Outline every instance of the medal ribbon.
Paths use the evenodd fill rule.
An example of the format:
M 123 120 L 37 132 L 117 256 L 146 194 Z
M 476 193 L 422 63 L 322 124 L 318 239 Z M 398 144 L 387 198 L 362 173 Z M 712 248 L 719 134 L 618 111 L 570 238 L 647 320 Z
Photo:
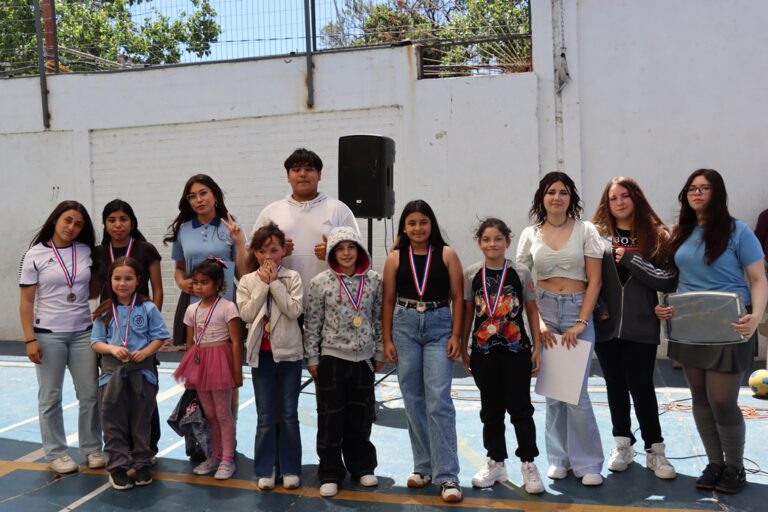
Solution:
M 116 328 L 117 334 L 120 341 L 122 347 L 127 347 L 130 329 L 130 321 L 131 315 L 135 305 L 138 295 L 137 293 L 134 293 L 131 301 L 126 321 L 125 332 L 124 338 L 121 338 L 120 333 L 121 329 L 119 323 L 118 310 L 113 301 L 112 305 L 113 317 Z
M 414 256 L 412 246 L 409 245 L 409 260 L 415 287 L 420 300 L 425 293 L 430 269 L 432 256 L 431 245 L 428 245 L 427 252 L 427 257 L 424 272 L 422 283 L 419 283 L 416 270 Z
M 194 317 L 195 331 L 194 342 L 197 347 L 200 343 L 206 331 L 211 319 L 213 313 L 216 307 L 221 299 L 221 296 L 217 296 L 215 301 L 209 310 L 206 316 L 203 326 L 202 330 L 198 336 L 197 329 L 197 324 L 196 319 L 199 308 L 203 301 L 200 302 L 195 310 Z
M 503 268 L 498 287 L 492 305 L 489 296 L 486 275 L 487 269 L 485 262 L 482 269 L 482 276 L 483 294 L 485 303 L 489 318 L 493 318 L 494 314 L 498 307 L 508 269 L 507 261 L 505 259 Z
M 129 257 L 131 253 L 132 248 L 134 241 L 132 237 L 129 239 L 129 243 L 125 254 L 124 257 Z M 112 243 L 110 242 L 109 246 L 110 262 L 113 263 L 115 259 L 113 251 Z
M 356 313 L 359 310 L 363 294 L 365 282 L 365 277 L 360 275 L 360 282 L 356 293 L 356 297 L 353 297 L 350 291 L 348 286 L 345 282 L 341 275 L 337 274 L 338 279 L 341 287 L 344 291 L 346 295 L 353 307 Z
M 61 254 L 52 241 L 51 240 L 50 245 L 54 253 L 56 259 L 64 273 L 67 285 L 72 290 L 77 274 L 77 258 L 76 243 L 72 242 L 72 259 L 73 263 L 72 268 L 72 273 L 70 274 L 63 261 Z

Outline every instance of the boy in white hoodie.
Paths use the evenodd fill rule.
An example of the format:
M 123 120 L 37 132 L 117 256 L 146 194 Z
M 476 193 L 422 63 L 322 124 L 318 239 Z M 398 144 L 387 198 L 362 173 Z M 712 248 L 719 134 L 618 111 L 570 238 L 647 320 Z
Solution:
M 266 206 L 259 215 L 255 223 L 253 231 L 271 222 L 277 224 L 286 236 L 284 265 L 300 273 L 303 283 L 309 283 L 314 276 L 326 269 L 326 237 L 333 228 L 343 226 L 353 227 L 357 234 L 359 230 L 354 215 L 344 203 L 317 190 L 322 175 L 323 163 L 318 154 L 303 148 L 298 148 L 284 162 L 287 178 L 292 190 L 289 195 Z M 304 301 L 306 302 L 307 292 L 305 288 Z
M 355 229 L 348 227 L 338 227 L 331 231 L 327 245 L 327 259 L 329 268 L 319 274 L 311 281 L 305 312 L 305 332 L 304 345 L 308 368 L 316 383 L 318 410 L 317 450 L 320 460 L 318 469 L 321 496 L 330 497 L 337 493 L 339 484 L 348 473 L 363 486 L 375 486 L 378 482 L 374 472 L 377 462 L 375 446 L 369 441 L 374 417 L 374 371 L 381 369 L 384 363 L 381 317 L 382 293 L 382 280 L 380 274 L 370 269 L 371 260 Z

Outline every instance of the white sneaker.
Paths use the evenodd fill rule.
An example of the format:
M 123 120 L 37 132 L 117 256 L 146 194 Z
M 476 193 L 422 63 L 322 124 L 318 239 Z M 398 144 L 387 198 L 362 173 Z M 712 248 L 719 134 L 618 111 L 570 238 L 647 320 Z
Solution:
M 441 497 L 444 502 L 449 503 L 457 503 L 463 501 L 463 494 L 462 490 L 457 482 L 448 481 L 441 484 Z
M 367 474 L 359 477 L 359 484 L 365 487 L 372 487 L 378 485 L 378 481 L 377 477 L 373 474 Z
M 334 483 L 325 483 L 320 486 L 319 493 L 321 497 L 331 497 L 335 496 L 338 492 L 338 484 Z
M 504 482 L 508 480 L 508 474 L 504 462 L 497 462 L 492 459 L 488 459 L 487 463 L 478 470 L 472 478 L 472 486 L 480 488 L 487 488 L 492 486 L 498 482 Z
M 282 480 L 283 480 L 282 484 L 284 489 L 291 490 L 296 489 L 300 487 L 300 477 L 297 475 L 283 475 Z
M 97 469 L 106 467 L 107 462 L 106 458 L 103 452 L 99 451 L 95 451 L 87 454 L 87 462 L 88 468 L 93 469 Z
M 65 474 L 77 472 L 79 469 L 79 467 L 68 454 L 66 454 L 49 462 L 49 467 L 54 471 L 60 474 Z
M 582 484 L 585 486 L 600 486 L 603 482 L 603 478 L 601 474 L 597 473 L 586 473 L 582 478 Z
M 197 475 L 206 475 L 214 472 L 219 468 L 220 461 L 211 457 L 197 465 L 193 470 L 193 473 Z
M 257 480 L 257 485 L 260 490 L 270 490 L 274 489 L 275 485 L 275 469 L 273 466 L 271 477 L 262 477 Z
M 655 476 L 661 479 L 673 479 L 676 477 L 676 473 L 675 469 L 665 456 L 665 447 L 664 443 L 653 443 L 651 449 L 652 450 L 646 452 L 646 465 L 648 469 L 654 472 Z
M 232 477 L 236 470 L 236 464 L 232 461 L 222 461 L 219 465 L 214 476 L 215 480 L 226 480 Z
M 543 493 L 545 489 L 538 470 L 536 466 L 533 462 L 523 462 L 521 468 L 521 473 L 522 473 L 525 491 L 530 494 L 538 494 Z
M 568 473 L 568 468 L 552 464 L 548 467 L 547 476 L 551 479 L 556 479 L 554 480 L 562 479 L 566 478 Z
M 634 462 L 635 451 L 631 445 L 631 438 L 618 436 L 614 438 L 617 445 L 613 448 L 612 448 L 608 465 L 608 470 L 616 472 L 621 472 L 627 469 L 628 465 Z
M 427 475 L 417 472 L 412 472 L 407 479 L 407 487 L 412 488 L 421 488 L 425 487 L 431 483 L 431 476 Z

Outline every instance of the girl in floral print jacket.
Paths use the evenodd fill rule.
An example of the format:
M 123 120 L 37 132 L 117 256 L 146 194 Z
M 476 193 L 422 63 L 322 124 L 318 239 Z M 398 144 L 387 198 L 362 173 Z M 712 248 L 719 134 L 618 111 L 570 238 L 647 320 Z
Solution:
M 374 415 L 374 371 L 382 368 L 384 360 L 381 318 L 382 292 L 382 280 L 380 275 L 370 269 L 370 258 L 354 229 L 341 226 L 331 231 L 327 244 L 327 258 L 329 269 L 319 274 L 311 281 L 305 315 L 305 330 L 304 345 L 310 373 L 315 380 L 318 406 L 317 450 L 320 460 L 318 468 L 321 496 L 330 497 L 335 495 L 347 472 L 363 486 L 376 486 L 378 481 L 373 472 L 377 464 L 376 451 L 369 439 Z

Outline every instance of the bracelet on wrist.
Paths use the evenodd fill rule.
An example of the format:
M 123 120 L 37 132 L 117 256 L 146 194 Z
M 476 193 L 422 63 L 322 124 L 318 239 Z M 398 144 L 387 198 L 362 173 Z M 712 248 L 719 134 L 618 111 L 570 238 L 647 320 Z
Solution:
M 33 342 L 35 342 L 38 340 L 35 338 L 32 339 L 24 341 L 25 345 Z
M 589 327 L 589 323 L 587 320 L 579 318 L 574 322 L 579 323 L 580 323 L 584 325 L 585 327 Z

